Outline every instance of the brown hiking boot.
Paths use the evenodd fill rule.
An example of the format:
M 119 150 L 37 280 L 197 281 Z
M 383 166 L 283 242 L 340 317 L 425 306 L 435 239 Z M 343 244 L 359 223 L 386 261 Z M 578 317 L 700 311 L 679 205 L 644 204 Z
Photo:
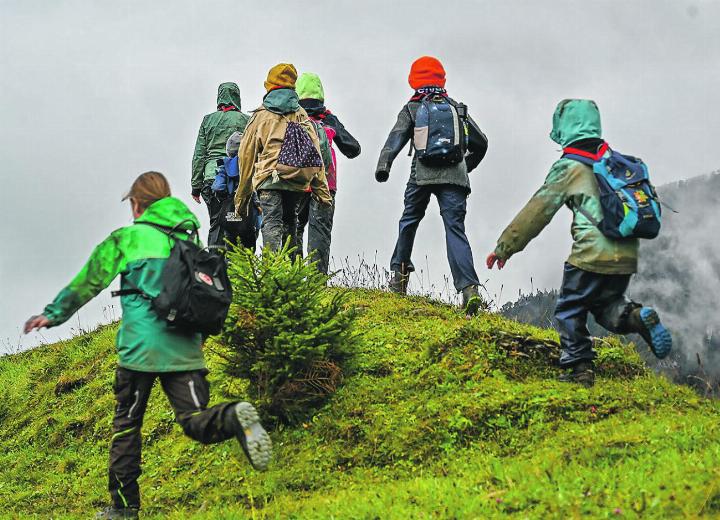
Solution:
M 467 316 L 473 316 L 478 313 L 483 303 L 483 301 L 479 293 L 478 286 L 476 285 L 470 285 L 462 290 L 462 305 Z
M 408 285 L 409 275 L 404 273 L 400 271 L 394 270 L 392 272 L 389 284 L 389 291 L 400 294 L 406 294 Z
M 559 376 L 557 381 L 581 384 L 588 388 L 593 386 L 595 381 L 594 366 L 592 361 L 581 361 L 569 369 L 569 371 Z

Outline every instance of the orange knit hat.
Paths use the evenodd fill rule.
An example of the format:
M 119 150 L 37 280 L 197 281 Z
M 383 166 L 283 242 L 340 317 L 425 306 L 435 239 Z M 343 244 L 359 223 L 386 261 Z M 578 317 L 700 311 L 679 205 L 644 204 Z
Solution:
M 298 75 L 296 68 L 292 64 L 282 63 L 271 68 L 268 74 L 267 79 L 264 84 L 267 92 L 279 88 L 295 88 L 295 85 Z
M 439 60 L 430 56 L 423 56 L 412 63 L 408 80 L 411 87 L 416 90 L 422 87 L 433 86 L 444 88 L 446 83 L 445 70 Z

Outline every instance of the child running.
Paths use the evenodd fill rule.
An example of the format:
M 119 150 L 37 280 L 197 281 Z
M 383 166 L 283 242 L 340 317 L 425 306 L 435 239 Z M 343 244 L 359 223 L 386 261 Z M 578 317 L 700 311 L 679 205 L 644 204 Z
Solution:
M 594 384 L 594 349 L 587 325 L 587 315 L 591 312 L 601 326 L 617 334 L 639 333 L 658 358 L 664 358 L 670 352 L 672 341 L 670 334 L 662 325 L 655 310 L 631 301 L 625 296 L 632 274 L 637 273 L 638 255 L 638 238 L 611 239 L 604 235 L 596 225 L 603 217 L 599 188 L 592 167 L 576 159 L 564 157 L 553 164 L 545 182 L 500 236 L 495 249 L 486 259 L 489 270 L 495 265 L 501 270 L 509 258 L 525 248 L 549 223 L 560 208 L 566 206 L 573 211 L 572 236 L 574 241 L 571 254 L 565 265 L 562 286 L 555 313 L 559 327 L 562 351 L 559 366 L 570 370 L 559 377 L 561 381 L 579 383 L 589 387 Z M 593 100 L 569 99 L 560 102 L 554 114 L 551 139 L 562 146 L 566 154 L 600 159 L 609 149 L 602 136 L 599 110 Z
M 200 334 L 173 329 L 154 311 L 145 295 L 156 296 L 161 292 L 163 266 L 170 254 L 172 242 L 165 230 L 171 230 L 175 240 L 197 240 L 199 221 L 183 202 L 171 196 L 170 185 L 161 173 L 151 171 L 138 176 L 124 200 L 130 200 L 134 224 L 116 230 L 96 248 L 85 266 L 45 309 L 41 315 L 32 317 L 25 323 L 24 332 L 60 325 L 105 288 L 120 274 L 122 293 L 121 301 L 123 316 L 116 342 L 119 359 L 114 386 L 116 406 L 110 443 L 109 486 L 112 504 L 96 515 L 101 519 L 137 518 L 140 505 L 138 478 L 141 473 L 141 426 L 153 383 L 158 379 L 174 410 L 176 419 L 188 436 L 204 444 L 217 443 L 236 436 L 253 467 L 264 471 L 271 457 L 271 442 L 253 406 L 245 402 L 227 402 L 208 408 L 209 387 Z

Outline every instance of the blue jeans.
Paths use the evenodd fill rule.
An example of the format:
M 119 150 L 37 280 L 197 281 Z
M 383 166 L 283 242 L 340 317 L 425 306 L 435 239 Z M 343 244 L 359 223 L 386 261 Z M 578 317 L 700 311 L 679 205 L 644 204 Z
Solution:
M 445 229 L 447 254 L 455 288 L 458 292 L 471 285 L 479 284 L 473 261 L 472 252 L 465 231 L 466 202 L 468 190 L 462 187 L 449 184 L 427 185 L 421 186 L 409 181 L 406 188 L 404 199 L 404 211 L 399 223 L 399 235 L 391 261 L 391 270 L 396 271 L 413 272 L 415 269 L 411 259 L 411 255 L 418 226 L 425 214 L 431 195 L 437 198 Z
M 628 314 L 639 305 L 630 301 L 625 295 L 631 275 L 611 275 L 588 272 L 566 263 L 564 269 L 563 281 L 555 312 L 555 316 L 560 333 L 561 349 L 560 366 L 569 368 L 581 361 L 588 361 L 594 359 L 595 353 L 592 347 L 592 341 L 587 326 L 588 313 L 592 313 L 598 324 L 613 333 L 622 334 L 633 332 L 628 326 Z

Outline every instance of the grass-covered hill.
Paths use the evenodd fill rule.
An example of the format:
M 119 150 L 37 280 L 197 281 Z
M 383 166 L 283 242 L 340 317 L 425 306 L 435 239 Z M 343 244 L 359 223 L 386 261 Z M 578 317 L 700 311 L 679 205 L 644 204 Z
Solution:
M 355 355 L 346 364 L 343 384 L 323 407 L 296 427 L 280 427 L 271 432 L 276 449 L 274 463 L 266 474 L 252 471 L 235 442 L 203 447 L 184 438 L 159 387 L 151 400 L 144 427 L 144 473 L 141 477 L 145 518 L 491 518 L 509 515 L 525 518 L 655 518 L 720 516 L 720 405 L 646 371 L 632 347 L 609 340 L 600 347 L 600 377 L 593 389 L 555 382 L 556 332 L 518 324 L 493 314 L 467 320 L 453 308 L 418 298 L 403 298 L 379 292 L 354 291 L 348 303 L 359 307 L 358 329 L 362 333 Z M 114 325 L 80 337 L 0 359 L 0 517 L 85 518 L 106 502 L 106 465 L 111 423 Z M 242 395 L 242 384 L 222 377 L 218 358 L 209 353 L 215 401 Z

